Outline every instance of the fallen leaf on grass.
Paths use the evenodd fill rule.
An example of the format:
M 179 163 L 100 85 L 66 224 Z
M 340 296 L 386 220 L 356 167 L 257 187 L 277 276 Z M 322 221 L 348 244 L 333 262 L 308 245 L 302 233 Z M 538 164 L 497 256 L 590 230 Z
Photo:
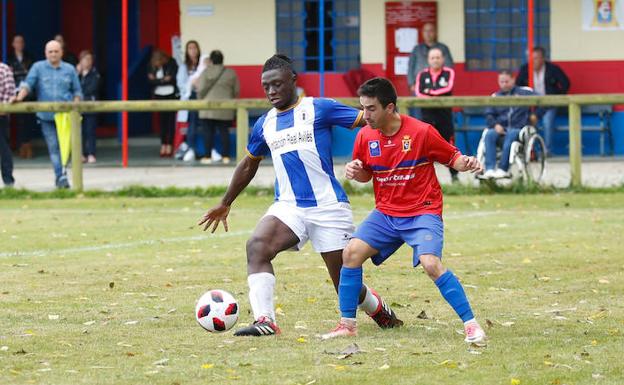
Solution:
M 307 343 L 308 341 L 303 337 L 299 337 L 297 340 L 297 342 L 302 343 Z
M 586 319 L 591 320 L 593 320 L 605 318 L 607 317 L 608 313 L 607 309 L 599 309 L 601 310 L 593 314 Z
M 127 325 L 134 325 L 138 324 L 138 321 L 134 320 L 132 321 L 128 321 L 123 324 Z
M 377 369 L 382 370 L 386 370 L 390 368 L 391 367 L 387 364 L 385 364 L 381 366 Z
M 443 366 L 447 368 L 454 369 L 458 367 L 458 363 L 456 361 L 450 360 L 445 360 L 437 364 L 439 366 Z
M 385 352 L 386 350 L 385 348 L 377 347 L 373 349 L 380 352 Z
M 282 307 L 277 306 L 275 310 L 275 314 L 281 316 L 285 316 L 285 314 L 282 308 Z
M 201 366 L 202 369 L 210 369 L 214 367 L 214 364 L 210 363 L 206 363 Z
M 514 325 L 515 323 L 516 322 L 508 321 L 506 322 L 500 323 L 500 325 L 506 327 L 510 327 Z
M 516 378 L 512 378 L 510 381 L 510 385 L 521 385 L 521 381 L 520 380 Z
M 114 288 L 115 284 L 116 283 L 112 281 L 110 282 L 109 283 L 109 288 L 112 289 Z
M 22 347 L 21 349 L 13 353 L 15 355 L 23 355 L 27 354 L 27 353 Z
M 599 282 L 601 284 L 609 284 L 610 282 L 609 280 L 605 279 L 599 279 L 598 283 Z
M 486 320 L 486 325 L 488 328 L 492 328 L 494 325 L 494 324 L 491 320 L 487 319 Z
M 163 366 L 167 365 L 167 364 L 169 360 L 168 358 L 165 358 L 158 360 L 152 363 L 153 365 L 158 366 Z
M 425 311 L 423 309 L 417 316 L 417 318 L 422 319 L 429 319 L 429 318 Z
M 48 314 L 48 319 L 51 320 L 58 320 L 60 319 L 60 315 L 54 315 L 50 314 L 49 316 Z
M 396 302 L 392 302 L 390 306 L 393 308 L 404 308 L 412 306 L 409 304 L 404 304 Z
M 96 321 L 92 320 L 90 321 L 84 322 L 83 325 L 88 326 L 92 325 L 96 323 Z
M 9 347 L 7 346 L 2 346 L 1 348 L 0 346 L 0 351 L 8 351 L 9 349 Z

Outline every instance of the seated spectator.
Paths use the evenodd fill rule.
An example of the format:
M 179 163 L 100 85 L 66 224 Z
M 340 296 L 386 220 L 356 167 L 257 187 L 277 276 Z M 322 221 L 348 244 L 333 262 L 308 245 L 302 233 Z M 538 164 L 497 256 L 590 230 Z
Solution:
M 554 95 L 567 94 L 570 86 L 570 82 L 567 76 L 560 67 L 550 62 L 545 60 L 545 49 L 539 46 L 534 48 L 532 55 L 533 65 L 533 90 L 538 95 Z M 548 154 L 552 153 L 553 139 L 555 127 L 555 120 L 557 111 L 557 107 L 541 107 L 539 113 L 542 117 L 542 122 L 544 133 L 544 139 Z M 529 86 L 528 71 L 528 64 L 524 64 L 521 68 L 516 82 L 518 86 Z
M 100 75 L 93 64 L 94 60 L 93 55 L 89 50 L 83 50 L 79 56 L 79 63 L 76 67 L 78 74 L 85 101 L 93 101 L 98 100 L 100 83 Z M 96 137 L 97 113 L 84 113 L 82 117 L 83 162 L 95 163 L 96 159 L 95 155 L 96 151 Z
M 3 182 L 6 187 L 12 187 L 15 181 L 13 175 L 13 162 L 11 150 L 9 146 L 9 129 L 8 118 L 5 114 L 0 114 L 0 169 Z M 9 103 L 15 96 L 15 89 L 14 76 L 10 67 L 5 64 L 0 62 L 0 103 Z
M 414 87 L 415 95 L 422 98 L 451 96 L 454 85 L 455 74 L 452 68 L 444 66 L 445 60 L 443 52 L 440 48 L 435 47 L 430 49 L 428 53 L 428 62 L 429 66 L 421 71 L 416 78 L 416 83 Z M 422 121 L 432 125 L 448 143 L 454 145 L 454 128 L 452 110 L 451 108 L 422 108 Z M 458 171 L 449 166 L 451 177 L 454 182 L 458 180 Z
M 530 113 L 530 107 L 502 107 L 488 107 L 485 112 L 488 130 L 485 137 L 485 172 L 483 177 L 488 179 L 493 178 L 505 178 L 510 177 L 509 169 L 510 165 L 509 161 L 511 146 L 513 142 L 519 139 L 519 134 L 522 128 L 529 124 L 534 124 L 536 117 Z M 530 88 L 516 86 L 513 74 L 508 70 L 501 70 L 498 76 L 499 91 L 495 92 L 492 96 L 501 97 L 519 96 L 536 95 Z M 504 138 L 501 155 L 497 169 L 496 165 L 497 145 L 500 138 Z
M 152 89 L 153 98 L 157 100 L 169 100 L 177 98 L 177 90 L 176 79 L 178 67 L 175 60 L 162 51 L 157 49 L 152 53 L 147 76 Z M 167 157 L 172 156 L 173 152 L 173 141 L 174 137 L 176 112 L 172 111 L 159 111 L 161 139 L 160 157 Z
M 223 54 L 217 50 L 213 50 L 209 56 L 207 66 L 197 79 L 195 79 L 194 86 L 196 87 L 198 99 L 211 100 L 215 100 L 233 99 L 239 96 L 240 89 L 239 80 L 235 72 L 231 69 L 224 67 L 223 62 Z M 205 136 L 205 145 L 206 157 L 201 159 L 201 163 L 208 164 L 212 163 L 211 155 L 213 147 L 215 133 L 218 131 L 221 137 L 221 150 L 222 160 L 224 164 L 230 163 L 229 152 L 229 129 L 235 116 L 235 110 L 203 110 L 199 112 L 200 126 Z

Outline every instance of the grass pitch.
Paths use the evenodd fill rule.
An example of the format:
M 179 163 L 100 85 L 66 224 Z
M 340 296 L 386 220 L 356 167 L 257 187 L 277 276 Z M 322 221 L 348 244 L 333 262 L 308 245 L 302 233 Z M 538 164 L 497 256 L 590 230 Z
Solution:
M 462 279 L 474 310 L 491 340 L 486 348 L 467 348 L 460 333 L 461 323 L 420 268 L 412 269 L 410 251 L 404 247 L 382 267 L 365 266 L 365 281 L 377 289 L 395 309 L 407 326 L 397 330 L 382 331 L 362 313 L 358 338 L 322 342 L 315 336 L 332 328 L 338 319 L 337 300 L 320 257 L 308 246 L 300 253 L 285 252 L 276 258 L 278 319 L 284 334 L 276 338 L 234 338 L 230 333 L 211 335 L 199 327 L 194 320 L 194 302 L 206 289 L 219 288 L 233 292 L 241 306 L 241 323 L 249 322 L 244 243 L 271 200 L 268 196 L 241 197 L 231 212 L 229 232 L 211 236 L 200 232 L 193 224 L 217 198 L 80 198 L 60 200 L 4 200 L 0 207 L 0 384 L 195 384 L 199 383 L 286 384 L 624 384 L 624 276 L 624 206 L 624 194 L 567 194 L 448 197 L 445 201 L 446 241 L 444 263 Z M 361 221 L 373 204 L 371 195 L 353 197 L 356 222 Z M 350 356 L 338 354 L 355 341 L 362 352 Z

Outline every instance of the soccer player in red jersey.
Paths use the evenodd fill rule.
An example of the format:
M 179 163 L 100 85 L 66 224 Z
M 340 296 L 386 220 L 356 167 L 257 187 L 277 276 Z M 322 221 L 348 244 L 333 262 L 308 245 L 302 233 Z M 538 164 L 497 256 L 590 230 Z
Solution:
M 476 158 L 462 155 L 457 148 L 445 141 L 434 127 L 396 111 L 396 91 L 388 79 L 376 78 L 365 82 L 358 91 L 367 124 L 357 135 L 353 152 L 353 160 L 346 166 L 346 177 L 363 183 L 373 179 L 376 207 L 358 228 L 344 250 L 339 289 L 341 320 L 334 330 L 322 336 L 324 339 L 357 335 L 356 316 L 358 296 L 362 283 L 362 265 L 370 257 L 376 266 L 385 261 L 405 242 L 413 248 L 413 267 L 421 264 L 428 275 L 435 283 L 444 298 L 464 322 L 465 340 L 469 343 L 482 343 L 486 337 L 484 332 L 475 319 L 463 288 L 455 275 L 441 264 L 443 243 L 442 192 L 435 173 L 434 161 L 461 171 L 481 172 L 482 167 Z

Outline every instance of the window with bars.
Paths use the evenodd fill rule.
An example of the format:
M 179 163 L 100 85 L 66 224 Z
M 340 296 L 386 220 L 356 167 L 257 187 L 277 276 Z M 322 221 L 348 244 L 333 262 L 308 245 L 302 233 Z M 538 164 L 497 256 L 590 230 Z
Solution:
M 321 50 L 319 49 L 320 17 L 319 13 L 320 1 L 324 1 L 324 71 L 345 72 L 360 66 L 360 7 L 359 0 L 276 0 L 276 7 L 277 51 L 291 57 L 295 63 L 295 69 L 299 72 L 312 72 L 320 70 Z
M 527 0 L 464 0 L 465 24 L 465 46 L 466 66 L 468 70 L 487 70 L 516 69 L 526 62 L 527 34 Z M 534 44 L 545 48 L 548 55 L 550 51 L 550 0 L 534 0 Z

